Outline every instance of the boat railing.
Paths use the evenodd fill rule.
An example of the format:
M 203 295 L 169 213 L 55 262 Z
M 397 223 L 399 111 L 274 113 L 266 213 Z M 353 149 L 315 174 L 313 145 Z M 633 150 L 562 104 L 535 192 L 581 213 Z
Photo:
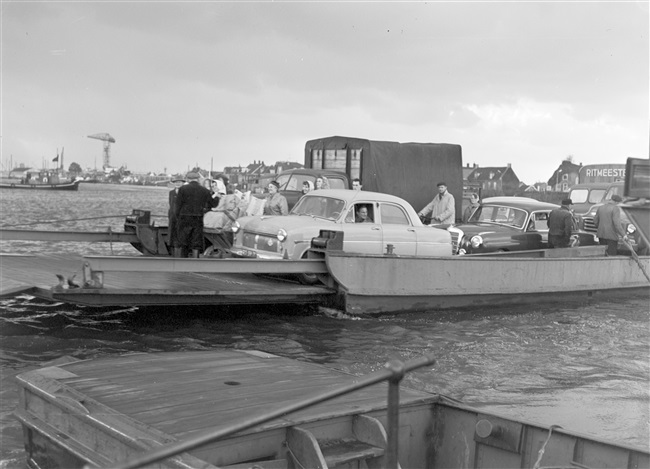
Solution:
M 137 469 L 175 456 L 286 415 L 385 381 L 388 381 L 387 410 L 387 445 L 385 455 L 385 468 L 398 468 L 399 389 L 400 383 L 406 373 L 422 367 L 436 364 L 432 355 L 425 355 L 419 358 L 403 362 L 396 360 L 389 361 L 382 370 L 366 375 L 354 378 L 351 383 L 319 393 L 279 408 L 205 433 L 186 440 L 177 442 L 152 451 L 115 466 L 113 469 Z

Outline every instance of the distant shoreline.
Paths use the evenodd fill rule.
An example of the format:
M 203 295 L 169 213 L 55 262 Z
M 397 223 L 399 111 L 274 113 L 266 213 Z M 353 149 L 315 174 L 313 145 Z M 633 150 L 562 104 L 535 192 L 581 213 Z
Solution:
M 166 186 L 139 185 L 131 184 L 111 184 L 82 181 L 79 185 L 79 191 L 91 191 L 95 192 L 100 191 L 132 191 L 153 190 L 157 191 L 164 190 L 170 190 L 170 187 Z

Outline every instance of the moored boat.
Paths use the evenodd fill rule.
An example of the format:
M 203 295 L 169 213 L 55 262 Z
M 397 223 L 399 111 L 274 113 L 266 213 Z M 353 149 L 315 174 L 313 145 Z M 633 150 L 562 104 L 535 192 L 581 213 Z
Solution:
M 0 183 L 0 189 L 11 189 L 34 190 L 77 191 L 79 187 L 79 181 L 53 183 L 43 182 L 21 182 L 19 179 L 14 182 L 6 180 Z
M 399 387 L 405 373 L 434 363 L 433 357 L 388 363 L 385 369 L 366 376 L 353 376 L 318 365 L 284 358 L 258 351 L 222 350 L 214 351 L 124 355 L 119 357 L 54 364 L 17 376 L 21 399 L 15 414 L 23 425 L 29 467 L 69 468 L 110 466 L 123 468 L 150 467 L 200 468 L 383 467 L 421 468 L 546 467 L 601 467 L 646 468 L 650 466 L 649 449 L 594 438 L 555 426 L 518 421 L 470 407 L 440 395 Z M 433 370 L 422 368 L 422 374 Z

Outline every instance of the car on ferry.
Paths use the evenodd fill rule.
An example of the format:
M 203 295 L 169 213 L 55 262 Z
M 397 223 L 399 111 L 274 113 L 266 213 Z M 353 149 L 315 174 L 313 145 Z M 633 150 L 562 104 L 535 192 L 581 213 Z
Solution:
M 480 207 L 476 209 L 466 223 L 454 225 L 447 229 L 452 235 L 453 252 L 460 255 L 499 252 L 534 250 L 548 248 L 548 228 L 547 223 L 550 212 L 560 205 L 539 201 L 525 197 L 515 197 L 505 196 L 484 199 Z M 574 230 L 572 245 L 578 245 L 585 246 L 598 244 L 594 234 L 578 230 Z
M 287 216 L 260 216 L 239 218 L 233 225 L 234 240 L 231 252 L 233 256 L 243 258 L 276 259 L 299 259 L 306 258 L 312 239 L 319 236 L 321 230 L 343 231 L 343 251 L 379 255 L 388 253 L 407 256 L 452 256 L 450 232 L 422 224 L 416 212 L 409 203 L 398 197 L 381 193 L 340 189 L 313 190 L 302 197 Z M 359 222 L 358 214 L 363 208 L 367 213 L 367 222 Z M 313 283 L 306 278 L 302 278 L 303 283 Z

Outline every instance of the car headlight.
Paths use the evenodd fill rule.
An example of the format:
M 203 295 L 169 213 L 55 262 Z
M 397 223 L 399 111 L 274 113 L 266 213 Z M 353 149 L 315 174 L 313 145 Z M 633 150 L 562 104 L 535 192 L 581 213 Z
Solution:
M 634 225 L 630 223 L 630 224 L 627 225 L 627 229 L 626 230 L 628 234 L 632 234 L 636 232 L 636 228 L 635 225 Z
M 285 241 L 287 237 L 287 233 L 284 229 L 280 229 L 277 234 L 277 238 L 280 242 L 284 242 Z
M 237 233 L 241 228 L 241 226 L 239 222 L 236 221 L 232 224 L 231 229 L 233 233 Z
M 470 243 L 473 248 L 477 248 L 483 244 L 483 238 L 479 235 L 475 235 L 477 236 L 473 236 L 470 240 Z

